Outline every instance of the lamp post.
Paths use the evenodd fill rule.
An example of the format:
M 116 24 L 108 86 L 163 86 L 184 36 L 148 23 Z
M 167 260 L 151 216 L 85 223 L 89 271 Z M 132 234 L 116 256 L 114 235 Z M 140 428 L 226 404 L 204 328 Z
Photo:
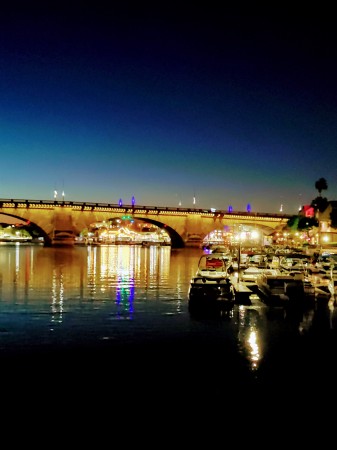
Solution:
M 241 225 L 239 225 L 238 242 L 239 240 L 238 251 L 238 284 L 240 281 L 240 270 L 241 252 Z

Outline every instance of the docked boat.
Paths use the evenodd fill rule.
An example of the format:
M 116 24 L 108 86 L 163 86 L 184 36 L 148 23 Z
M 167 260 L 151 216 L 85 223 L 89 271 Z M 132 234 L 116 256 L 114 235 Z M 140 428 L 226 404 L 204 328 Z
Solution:
M 76 236 L 72 230 L 54 230 L 51 240 L 52 247 L 53 246 L 73 246 L 75 243 Z
M 263 253 L 254 253 L 250 255 L 247 255 L 246 260 L 246 264 L 248 269 L 253 267 L 254 268 L 263 269 L 267 268 L 268 264 L 268 258 L 267 254 Z
M 185 241 L 185 247 L 192 247 L 201 248 L 202 246 L 203 239 L 202 239 L 201 235 L 194 233 L 191 234 L 190 233 Z
M 235 301 L 235 291 L 228 272 L 228 267 L 226 263 L 226 259 L 220 254 L 204 254 L 199 258 L 198 267 L 195 276 L 193 276 L 190 282 L 189 293 L 189 311 L 192 313 L 212 312 L 219 313 L 228 312 L 233 308 Z
M 308 269 L 308 277 L 314 288 L 316 300 L 324 300 L 328 301 L 330 299 L 331 295 L 329 288 L 329 284 L 331 277 L 323 270 L 316 270 Z
M 283 273 L 278 270 L 269 269 L 264 271 L 257 277 L 256 282 L 259 294 L 262 301 L 268 306 L 284 307 L 293 306 L 297 303 L 298 306 L 304 306 L 304 302 L 308 303 L 314 301 L 315 297 L 315 290 L 313 285 L 309 280 L 305 279 L 301 273 Z
M 213 257 L 216 256 L 221 258 L 224 259 L 228 273 L 232 273 L 234 270 L 233 263 L 233 259 L 232 255 L 228 249 L 229 248 L 227 248 L 223 246 L 217 246 L 212 249 L 211 253 Z
M 263 273 L 265 269 L 259 267 L 253 266 L 249 266 L 241 272 L 239 277 L 240 281 L 240 282 L 253 291 L 257 291 L 257 278 Z
M 280 258 L 279 267 L 281 270 L 286 271 L 292 271 L 294 270 L 303 272 L 306 271 L 307 267 L 309 266 L 310 260 L 306 255 L 297 256 L 293 256 L 289 255 L 288 256 L 284 256 Z

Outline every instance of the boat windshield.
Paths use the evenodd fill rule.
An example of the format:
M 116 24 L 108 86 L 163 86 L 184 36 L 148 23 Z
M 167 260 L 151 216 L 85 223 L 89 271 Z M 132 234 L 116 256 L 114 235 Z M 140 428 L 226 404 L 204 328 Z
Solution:
M 226 269 L 225 261 L 223 259 L 219 258 L 209 257 L 205 257 L 207 258 L 201 258 L 200 262 L 199 263 L 199 268 L 203 270 L 225 271 Z

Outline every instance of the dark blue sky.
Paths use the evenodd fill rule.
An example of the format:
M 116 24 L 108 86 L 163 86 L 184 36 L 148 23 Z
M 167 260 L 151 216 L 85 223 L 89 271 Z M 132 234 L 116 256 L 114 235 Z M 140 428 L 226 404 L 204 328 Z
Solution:
M 198 9 L 176 7 L 166 2 L 156 8 L 124 2 L 122 7 L 97 5 L 90 7 L 71 1 L 64 7 L 61 2 L 13 2 L 8 7 L 0 6 L 0 136 L 2 171 L 0 182 L 0 198 L 52 199 L 55 188 L 69 200 L 118 203 L 119 199 L 130 204 L 133 194 L 140 205 L 194 207 L 245 210 L 249 202 L 253 212 L 279 212 L 281 204 L 285 213 L 296 213 L 300 205 L 308 203 L 318 195 L 314 183 L 323 176 L 328 182 L 328 190 L 322 194 L 331 200 L 337 200 L 337 71 L 336 28 L 328 13 L 310 16 L 240 12 L 226 11 L 201 5 Z

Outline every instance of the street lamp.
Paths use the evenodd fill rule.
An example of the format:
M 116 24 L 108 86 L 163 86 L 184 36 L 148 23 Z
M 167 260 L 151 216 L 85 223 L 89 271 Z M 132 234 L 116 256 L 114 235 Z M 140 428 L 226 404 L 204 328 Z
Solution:
M 238 240 L 238 284 L 240 281 L 240 271 L 241 253 L 241 241 L 244 237 L 244 233 L 241 231 L 242 227 L 243 226 L 239 225 L 239 232 L 237 236 Z

